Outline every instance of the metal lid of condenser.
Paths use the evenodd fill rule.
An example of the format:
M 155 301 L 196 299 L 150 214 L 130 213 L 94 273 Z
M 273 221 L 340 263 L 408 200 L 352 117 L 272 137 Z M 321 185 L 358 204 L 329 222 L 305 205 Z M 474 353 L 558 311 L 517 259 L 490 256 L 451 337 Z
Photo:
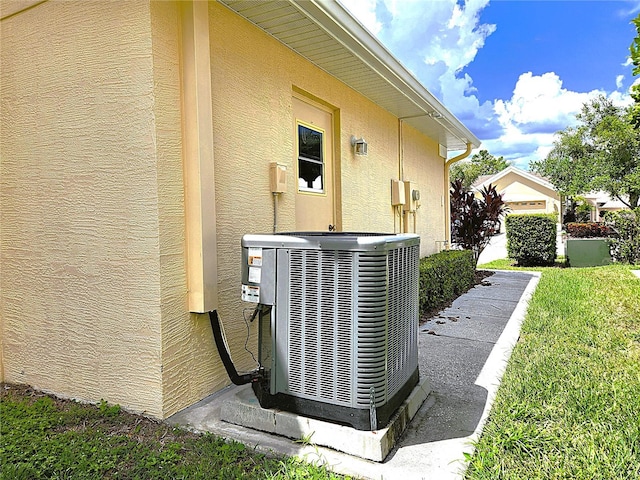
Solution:
M 248 234 L 243 236 L 241 246 L 245 247 L 310 249 L 319 250 L 368 251 L 384 251 L 407 246 L 419 245 L 420 239 L 419 235 L 410 233 L 397 234 L 362 232 L 290 232 L 274 234 Z

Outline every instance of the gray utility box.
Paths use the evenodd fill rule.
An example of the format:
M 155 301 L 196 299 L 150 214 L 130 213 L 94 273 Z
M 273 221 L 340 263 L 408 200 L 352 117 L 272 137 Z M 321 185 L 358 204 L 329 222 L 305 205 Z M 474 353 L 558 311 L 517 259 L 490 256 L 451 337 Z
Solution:
M 361 430 L 374 430 L 385 426 L 395 411 L 418 382 L 418 340 L 419 236 L 414 234 L 324 233 L 317 232 L 268 235 L 245 235 L 243 239 L 242 300 L 259 304 L 259 361 L 264 371 L 263 380 L 252 385 L 263 408 L 276 408 L 349 425 Z

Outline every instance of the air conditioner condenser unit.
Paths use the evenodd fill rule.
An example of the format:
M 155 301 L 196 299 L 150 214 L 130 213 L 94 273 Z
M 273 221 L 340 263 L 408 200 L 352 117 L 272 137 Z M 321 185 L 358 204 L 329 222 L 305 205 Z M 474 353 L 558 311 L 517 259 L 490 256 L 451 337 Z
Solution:
M 384 427 L 418 382 L 418 341 L 419 236 L 414 234 L 326 233 L 316 232 L 268 235 L 245 235 L 243 239 L 242 300 L 259 303 L 259 360 L 263 373 L 260 380 L 252 384 L 262 408 L 277 408 L 312 417 L 350 425 L 359 430 L 373 430 Z

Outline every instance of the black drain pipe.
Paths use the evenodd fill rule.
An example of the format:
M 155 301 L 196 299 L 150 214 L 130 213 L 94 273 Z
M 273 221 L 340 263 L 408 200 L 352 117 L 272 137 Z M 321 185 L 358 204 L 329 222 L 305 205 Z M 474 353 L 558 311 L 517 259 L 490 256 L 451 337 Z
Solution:
M 258 381 L 262 376 L 258 369 L 246 374 L 239 375 L 232 361 L 228 350 L 223 339 L 219 318 L 216 310 L 209 312 L 209 313 L 213 334 L 220 358 L 232 383 L 236 385 L 243 385 L 249 383 Z

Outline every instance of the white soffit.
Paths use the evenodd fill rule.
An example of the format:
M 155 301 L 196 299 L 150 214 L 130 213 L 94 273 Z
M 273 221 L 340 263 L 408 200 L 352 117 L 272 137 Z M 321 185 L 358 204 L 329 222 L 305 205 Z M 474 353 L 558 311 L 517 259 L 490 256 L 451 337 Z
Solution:
M 232 10 L 260 28 L 305 58 L 407 123 L 452 151 L 466 149 L 468 141 L 475 148 L 480 147 L 480 141 L 437 99 L 379 42 L 345 9 L 336 0 L 277 0 L 267 1 L 245 0 L 218 0 Z

